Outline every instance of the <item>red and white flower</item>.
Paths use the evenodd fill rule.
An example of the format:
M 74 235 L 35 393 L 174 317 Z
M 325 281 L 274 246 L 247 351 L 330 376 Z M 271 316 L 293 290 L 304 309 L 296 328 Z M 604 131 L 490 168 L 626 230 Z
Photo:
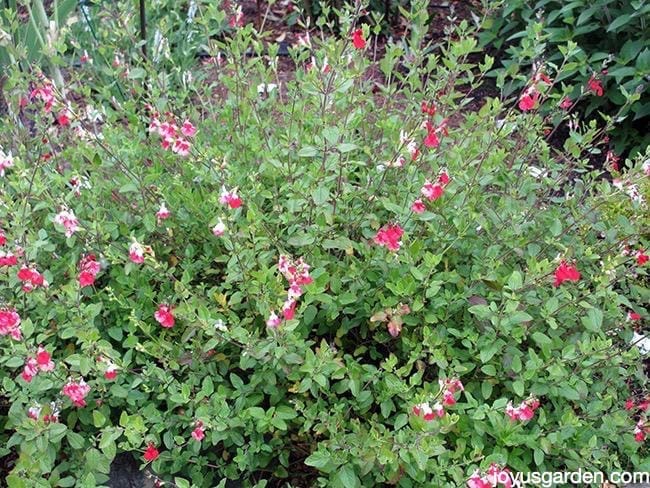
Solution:
M 173 307 L 166 304 L 160 304 L 158 308 L 154 314 L 154 317 L 158 323 L 159 322 L 162 327 L 167 328 L 172 328 L 175 324 L 175 317 L 173 313 Z
M 228 205 L 231 209 L 235 209 L 241 207 L 242 203 L 241 199 L 237 193 L 237 189 L 228 190 L 223 186 L 222 191 L 219 200 L 219 202 L 224 205 Z
M 65 231 L 65 237 L 71 237 L 79 228 L 79 223 L 73 212 L 69 210 L 63 210 L 54 217 L 54 222 L 64 227 Z
M 22 340 L 21 327 L 20 329 L 21 318 L 15 309 L 4 308 L 0 308 L 0 336 L 10 335 L 15 340 Z
M 81 379 L 75 380 L 69 379 L 62 389 L 62 394 L 68 397 L 72 401 L 75 406 L 79 407 L 83 407 L 86 405 L 85 398 L 90 391 L 90 386 L 86 384 L 83 378 L 79 378 Z
M 192 438 L 194 438 L 196 441 L 200 442 L 204 439 L 205 435 L 205 428 L 203 423 L 199 420 L 198 419 L 195 423 L 195 427 L 191 434 Z
M 217 223 L 212 229 L 212 233 L 217 237 L 218 237 L 222 236 L 225 232 L 227 228 L 225 223 L 220 218 Z
M 541 403 L 535 397 L 531 397 L 521 402 L 520 406 L 514 407 L 511 401 L 507 404 L 505 413 L 511 420 L 516 421 L 521 421 L 523 422 L 531 420 L 534 416 L 535 412 Z
M 171 212 L 166 208 L 164 201 L 160 206 L 159 210 L 156 213 L 156 217 L 159 225 L 163 220 L 164 220 L 170 217 L 171 216 Z

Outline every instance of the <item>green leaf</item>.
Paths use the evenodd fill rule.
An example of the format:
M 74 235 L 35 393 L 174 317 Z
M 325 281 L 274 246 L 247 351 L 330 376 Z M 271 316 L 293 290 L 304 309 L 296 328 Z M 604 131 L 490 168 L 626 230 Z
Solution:
M 320 470 L 326 472 L 330 472 L 324 469 L 329 465 L 331 457 L 327 451 L 319 451 L 314 452 L 304 460 L 304 464 L 314 467 Z
M 615 31 L 620 27 L 621 27 L 630 21 L 632 17 L 630 14 L 624 14 L 617 17 L 611 22 L 607 28 L 607 32 L 610 32 Z
M 295 247 L 302 247 L 310 245 L 315 242 L 315 237 L 307 233 L 298 233 L 300 234 L 295 234 L 287 240 L 288 244 Z
M 329 198 L 329 189 L 324 186 L 320 186 L 311 193 L 313 200 L 316 205 L 321 205 L 327 202 Z
M 356 488 L 361 486 L 360 481 L 355 472 L 353 467 L 349 463 L 340 467 L 339 470 L 334 477 L 334 486 L 339 486 L 343 488 Z
M 589 330 L 595 332 L 601 329 L 603 321 L 603 313 L 600 309 L 592 308 L 587 311 L 587 315 L 581 318 L 581 320 L 584 326 Z
M 357 145 L 352 143 L 342 143 L 337 146 L 338 151 L 342 153 L 345 153 L 353 151 L 359 148 L 358 147 Z
M 525 388 L 524 390 L 524 382 L 520 380 L 514 381 L 512 385 L 514 393 L 520 397 L 524 395 Z
M 302 148 L 298 151 L 298 156 L 301 157 L 315 157 L 318 153 L 317 149 L 311 146 L 307 146 Z

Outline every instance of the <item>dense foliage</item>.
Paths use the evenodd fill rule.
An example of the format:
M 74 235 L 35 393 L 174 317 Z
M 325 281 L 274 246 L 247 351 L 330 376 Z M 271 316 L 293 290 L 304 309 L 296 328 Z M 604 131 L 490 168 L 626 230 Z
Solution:
M 227 40 L 214 42 L 221 55 L 203 67 L 168 58 L 179 76 L 166 77 L 160 65 L 123 55 L 112 67 L 90 54 L 60 87 L 38 72 L 10 71 L 4 87 L 9 110 L 0 127 L 0 394 L 8 408 L 1 414 L 0 455 L 19 454 L 7 482 L 12 487 L 103 485 L 115 454 L 129 451 L 169 486 L 225 486 L 225 478 L 259 486 L 285 479 L 296 486 L 486 486 L 487 474 L 569 469 L 648 471 L 648 399 L 638 337 L 647 318 L 649 153 L 625 162 L 610 160 L 613 177 L 588 167 L 589 154 L 607 149 L 604 139 L 614 120 L 602 128 L 574 120 L 563 152 L 546 144 L 553 131 L 537 111 L 563 74 L 551 65 L 536 65 L 523 92 L 504 101 L 473 96 L 494 63 L 487 55 L 477 64 L 468 61 L 480 53 L 475 32 L 463 21 L 450 34 L 438 56 L 429 51 L 424 1 L 406 16 L 408 38 L 388 44 L 382 58 L 372 59 L 370 30 L 346 9 L 340 19 L 343 37 L 303 37 L 303 46 L 290 50 L 295 73 L 281 73 L 262 33 L 234 21 Z M 107 18 L 96 36 L 125 42 Z M 571 107 L 553 109 L 560 122 L 572 118 Z
M 595 79 L 601 82 L 603 91 L 600 97 L 589 97 L 581 103 L 581 111 L 588 115 L 602 112 L 607 116 L 617 118 L 617 126 L 612 133 L 617 152 L 643 153 L 650 142 L 646 127 L 650 121 L 650 93 L 647 88 L 650 77 L 650 36 L 648 26 L 650 18 L 650 4 L 642 1 L 604 0 L 591 1 L 577 0 L 568 2 L 549 0 L 533 2 L 519 0 L 504 2 L 502 8 L 485 23 L 485 29 L 481 36 L 481 43 L 502 50 L 500 73 L 515 77 L 519 74 L 519 82 L 502 83 L 507 91 L 520 89 L 533 62 L 563 64 L 557 82 L 562 81 L 567 96 L 574 100 L 582 98 L 589 81 Z M 565 59 L 562 47 L 574 44 L 571 59 Z M 640 94 L 636 101 L 629 103 L 629 94 Z

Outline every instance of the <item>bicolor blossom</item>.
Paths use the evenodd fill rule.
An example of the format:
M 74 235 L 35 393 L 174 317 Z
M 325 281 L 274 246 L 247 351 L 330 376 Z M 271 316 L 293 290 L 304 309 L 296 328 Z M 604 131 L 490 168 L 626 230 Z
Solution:
M 226 229 L 227 228 L 225 223 L 220 219 L 219 219 L 216 225 L 212 228 L 212 232 L 216 237 L 220 237 L 221 236 L 225 233 Z
M 423 213 L 426 209 L 426 207 L 424 203 L 423 203 L 421 199 L 418 199 L 413 202 L 411 209 L 414 213 L 419 214 Z
M 424 402 L 413 406 L 412 413 L 418 417 L 422 417 L 426 421 L 433 421 L 436 417 L 441 418 L 444 416 L 445 412 L 443 406 L 439 403 L 435 403 L 432 408 L 428 402 Z
M 507 404 L 505 413 L 511 420 L 516 421 L 520 421 L 524 422 L 532 419 L 536 410 L 540 405 L 539 401 L 535 397 L 531 397 L 524 401 L 518 406 L 514 408 L 511 401 Z
M 24 266 L 17 272 L 17 278 L 23 283 L 22 290 L 27 293 L 38 287 L 47 287 L 49 286 L 48 282 L 44 279 L 43 275 L 35 269 L 31 267 Z
M 48 372 L 54 370 L 55 366 L 54 362 L 52 361 L 51 354 L 41 346 L 39 346 L 35 357 L 28 357 L 26 361 L 22 375 L 22 378 L 27 382 L 31 382 L 34 376 L 40 371 Z
M 195 427 L 191 434 L 192 438 L 193 438 L 197 441 L 200 442 L 204 439 L 205 435 L 205 428 L 203 423 L 199 420 L 198 419 L 195 423 Z
M 241 199 L 238 195 L 236 189 L 228 190 L 223 186 L 221 196 L 220 194 L 219 202 L 224 205 L 228 205 L 232 209 L 236 209 L 240 207 L 243 203 Z
M 81 259 L 79 264 L 80 272 L 78 276 L 78 281 L 81 288 L 91 286 L 95 283 L 96 276 L 99 272 L 101 268 L 100 262 L 97 262 L 94 254 L 88 254 Z
M 421 194 L 430 201 L 434 201 L 438 199 L 443 195 L 445 187 L 447 186 L 450 181 L 449 175 L 446 170 L 442 170 L 438 176 L 437 180 L 434 183 L 427 179 L 423 185 L 421 189 Z
M 0 148 L 0 177 L 4 176 L 7 169 L 14 166 L 14 159 L 11 153 L 12 152 L 6 153 Z
M 20 329 L 21 318 L 15 309 L 4 308 L 0 308 L 0 336 L 10 335 L 15 340 L 22 340 L 21 327 Z
M 13 266 L 17 265 L 18 261 L 17 257 L 14 253 L 10 252 L 8 252 L 0 251 L 0 267 L 7 266 Z
M 635 254 L 635 258 L 638 265 L 642 266 L 647 263 L 650 258 L 649 257 L 645 252 L 644 250 L 637 250 Z
M 129 258 L 133 263 L 138 264 L 142 264 L 144 261 L 145 248 L 141 244 L 135 241 L 130 245 L 129 252 Z
M 188 120 L 185 120 L 183 124 L 180 129 L 182 134 L 186 137 L 194 137 L 196 134 L 197 130 L 195 126 Z
M 502 485 L 506 488 L 512 488 L 512 478 L 510 470 L 495 463 L 492 463 L 488 469 L 487 473 L 483 476 L 478 468 L 472 475 L 467 482 L 467 488 L 493 488 Z
M 86 382 L 81 378 L 75 381 L 69 379 L 62 389 L 62 394 L 68 397 L 72 401 L 75 406 L 79 407 L 83 407 L 86 405 L 85 398 L 90 391 L 90 386 L 86 384 Z
M 175 318 L 173 312 L 173 307 L 166 304 L 160 304 L 158 308 L 154 314 L 154 317 L 158 323 L 159 322 L 162 327 L 167 328 L 172 328 L 175 324 Z
M 63 210 L 57 214 L 54 218 L 54 222 L 64 227 L 66 237 L 71 237 L 79 228 L 79 223 L 73 212 L 69 210 Z
M 159 224 L 164 220 L 170 217 L 171 216 L 171 212 L 166 208 L 164 201 L 160 206 L 159 210 L 156 212 L 156 216 L 158 224 Z

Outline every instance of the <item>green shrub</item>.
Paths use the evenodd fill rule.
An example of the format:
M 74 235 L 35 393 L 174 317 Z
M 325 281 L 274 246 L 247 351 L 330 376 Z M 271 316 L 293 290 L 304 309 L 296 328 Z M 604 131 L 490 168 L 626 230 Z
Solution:
M 575 99 L 585 92 L 588 81 L 593 75 L 602 80 L 605 96 L 589 98 L 582 106 L 582 112 L 587 115 L 598 112 L 621 118 L 613 134 L 616 152 L 643 153 L 650 142 L 646 128 L 650 115 L 650 100 L 647 88 L 650 75 L 650 41 L 648 26 L 650 6 L 644 2 L 609 0 L 560 2 L 551 0 L 540 0 L 534 3 L 518 0 L 503 3 L 502 9 L 485 23 L 485 31 L 480 35 L 482 47 L 490 45 L 502 51 L 500 58 L 502 67 L 495 71 L 509 77 L 519 75 L 519 82 L 504 84 L 507 94 L 522 87 L 531 65 L 535 61 L 559 66 L 563 60 L 562 48 L 573 42 L 577 45 L 571 58 L 565 62 L 556 82 L 561 82 L 566 95 Z M 628 94 L 635 93 L 642 95 L 633 103 L 628 103 Z
M 180 486 L 224 486 L 226 478 L 257 486 L 281 480 L 316 486 L 457 486 L 496 463 L 517 472 L 572 469 L 648 471 L 648 445 L 634 440 L 635 426 L 643 435 L 648 415 L 638 406 L 648 394 L 639 349 L 629 345 L 639 321 L 626 319 L 631 311 L 647 321 L 647 215 L 648 180 L 640 157 L 630 162 L 625 179 L 611 184 L 586 163 L 603 133 L 593 125 L 573 124 L 566 152 L 554 153 L 544 141 L 544 120 L 534 111 L 522 113 L 497 99 L 487 99 L 477 112 L 466 109 L 493 62 L 488 56 L 478 66 L 467 59 L 478 52 L 476 34 L 462 22 L 435 56 L 424 47 L 427 20 L 421 5 L 410 21 L 410 43 L 389 44 L 379 64 L 381 76 L 369 76 L 372 64 L 348 38 L 312 39 L 312 50 L 291 50 L 296 74 L 280 79 L 276 60 L 245 56 L 246 50 L 261 51 L 263 43 L 250 26 L 235 30 L 213 84 L 206 83 L 197 67 L 182 95 L 154 82 L 160 73 L 145 70 L 143 78 L 121 74 L 134 68 L 127 60 L 111 74 L 129 96 L 120 102 L 98 86 L 93 66 L 86 65 L 59 91 L 41 77 L 12 72 L 6 84 L 10 112 L 0 126 L 1 163 L 0 227 L 2 234 L 0 281 L 0 393 L 10 408 L 3 414 L 0 455 L 13 451 L 19 455 L 7 482 L 11 487 L 104 485 L 115 454 L 130 451 L 162 479 Z M 356 44 L 369 38 L 364 25 Z M 340 23 L 352 27 L 349 14 Z

